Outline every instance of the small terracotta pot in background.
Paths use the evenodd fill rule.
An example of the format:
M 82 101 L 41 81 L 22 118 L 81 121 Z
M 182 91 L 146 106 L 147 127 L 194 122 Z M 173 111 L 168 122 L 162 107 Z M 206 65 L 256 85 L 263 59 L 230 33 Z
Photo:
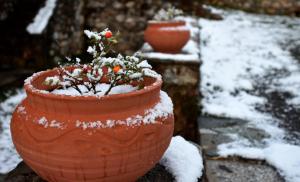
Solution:
M 162 22 L 154 21 L 149 21 L 146 29 L 144 33 L 144 37 L 145 41 L 149 43 L 155 51 L 159 52 L 168 53 L 180 53 L 182 49 L 189 39 L 190 37 L 190 31 L 185 26 L 185 22 L 183 21 L 160 21 Z
M 25 88 L 27 95 L 26 99 L 18 106 L 13 114 L 11 125 L 11 130 L 13 141 L 17 151 L 27 164 L 40 176 L 44 179 L 50 182 L 73 182 L 130 181 L 134 181 L 148 171 L 159 161 L 170 142 L 173 133 L 174 123 L 173 113 L 171 113 L 158 118 L 153 115 L 147 119 L 154 119 L 154 123 L 127 126 L 126 121 L 134 116 L 145 117 L 145 111 L 148 111 L 162 101 L 161 97 L 162 93 L 160 90 L 162 82 L 160 79 L 145 78 L 145 88 L 140 90 L 122 94 L 109 95 L 101 97 L 93 96 L 77 96 L 57 95 L 43 91 L 50 88 L 42 84 L 46 77 L 57 75 L 57 70 L 48 70 L 35 75 L 25 84 Z M 118 121 L 120 124 L 112 126 L 110 120 Z M 97 127 L 102 125 L 106 127 Z

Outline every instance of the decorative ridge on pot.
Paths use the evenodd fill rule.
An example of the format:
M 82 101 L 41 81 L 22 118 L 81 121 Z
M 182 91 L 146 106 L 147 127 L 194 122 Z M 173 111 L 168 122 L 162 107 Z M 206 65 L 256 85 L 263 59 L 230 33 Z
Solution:
M 159 21 L 153 20 L 149 20 L 148 23 L 151 24 L 158 24 L 162 26 L 169 26 L 170 24 L 176 26 L 176 25 L 181 26 L 187 25 L 186 24 L 186 22 L 182 20 L 165 21 Z

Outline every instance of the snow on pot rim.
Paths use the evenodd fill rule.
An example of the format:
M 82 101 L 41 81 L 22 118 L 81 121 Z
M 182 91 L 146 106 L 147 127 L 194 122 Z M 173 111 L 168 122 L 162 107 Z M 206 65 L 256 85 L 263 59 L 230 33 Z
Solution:
M 154 21 L 150 20 L 152 21 L 148 21 L 148 26 L 152 28 L 157 28 L 161 31 L 190 31 L 190 29 L 186 24 L 186 22 L 181 20 L 175 21 Z
M 148 20 L 148 25 L 152 26 L 156 26 L 160 27 L 162 26 L 166 27 L 173 26 L 182 26 L 186 25 L 186 22 L 182 20 L 178 20 L 162 21 L 150 20 L 149 22 Z
M 122 93 L 107 95 L 73 95 L 55 94 L 48 91 L 49 87 L 49 86 L 42 85 L 36 86 L 38 84 L 45 80 L 46 77 L 51 76 L 57 75 L 58 73 L 59 68 L 53 68 L 55 69 L 50 69 L 43 71 L 38 72 L 27 78 L 24 83 L 24 87 L 27 94 L 28 95 L 33 95 L 41 97 L 45 97 L 53 99 L 66 100 L 87 100 L 85 101 L 97 99 L 106 100 L 120 99 L 126 97 L 132 97 L 145 94 L 147 92 L 154 92 L 159 89 L 160 90 L 162 85 L 162 81 L 161 77 L 153 78 L 147 77 L 143 78 L 145 79 L 144 83 L 146 83 L 145 87 L 143 89 L 131 91 L 126 93 Z M 38 87 L 42 87 L 43 88 L 38 88 Z
M 144 108 L 153 108 L 160 103 L 161 99 L 161 88 L 162 82 L 161 78 L 145 78 L 145 85 L 146 85 L 143 89 L 125 93 L 101 96 L 95 95 L 74 96 L 68 95 L 60 95 L 52 93 L 46 91 L 49 86 L 42 84 L 46 77 L 53 76 L 57 74 L 57 67 L 56 69 L 48 70 L 36 73 L 32 76 L 25 80 L 24 88 L 27 94 L 27 99 L 29 102 L 30 107 L 35 108 L 49 112 L 53 113 L 62 112 L 72 113 L 72 115 L 86 115 L 84 114 L 96 115 L 100 113 L 107 115 L 114 114 L 126 117 L 127 118 L 131 116 L 135 113 L 139 114 L 143 114 L 145 112 Z

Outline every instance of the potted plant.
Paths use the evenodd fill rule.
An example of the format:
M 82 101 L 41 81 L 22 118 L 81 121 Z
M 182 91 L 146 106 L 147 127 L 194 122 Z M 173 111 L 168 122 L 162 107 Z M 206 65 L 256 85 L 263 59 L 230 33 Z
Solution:
M 174 8 L 175 7 L 171 7 L 166 10 L 162 9 L 154 16 L 154 20 L 148 21 L 148 25 L 144 33 L 144 37 L 145 41 L 149 43 L 155 51 L 159 52 L 168 53 L 180 53 L 182 48 L 186 44 L 190 37 L 190 33 L 189 29 L 185 25 L 185 21 L 175 20 L 175 17 L 182 14 L 182 11 Z
M 13 114 L 11 125 L 12 138 L 17 151 L 27 164 L 40 176 L 44 179 L 51 182 L 76 181 L 133 181 L 147 172 L 157 163 L 169 145 L 173 132 L 174 123 L 172 102 L 165 92 L 161 91 L 162 81 L 160 75 L 153 71 L 150 65 L 137 54 L 130 56 L 105 57 L 117 40 L 112 32 L 107 29 L 99 33 L 85 30 L 85 34 L 90 38 L 92 43 L 87 50 L 92 56 L 92 62 L 83 65 L 79 58 L 67 59 L 72 63 L 67 66 L 60 66 L 54 69 L 37 73 L 27 79 L 24 85 L 27 95 L 26 99 L 18 106 Z

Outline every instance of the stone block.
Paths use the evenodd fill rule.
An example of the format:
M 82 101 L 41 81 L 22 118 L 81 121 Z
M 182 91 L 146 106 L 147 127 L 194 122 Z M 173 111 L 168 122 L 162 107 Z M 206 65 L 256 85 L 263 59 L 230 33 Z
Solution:
M 156 71 L 162 75 L 163 82 L 163 90 L 166 91 L 171 98 L 174 104 L 175 124 L 175 128 L 174 135 L 180 135 L 189 140 L 199 143 L 199 136 L 197 119 L 200 114 L 200 109 L 199 105 L 200 101 L 200 93 L 199 89 L 200 81 L 200 70 L 201 62 L 199 52 L 199 28 L 195 19 L 190 19 L 187 22 L 187 26 L 191 28 L 191 41 L 185 46 L 180 54 L 169 54 L 154 52 L 151 47 L 147 43 L 141 48 L 144 58 L 151 64 L 155 71 Z
M 208 182 L 282 182 L 284 181 L 279 175 L 276 171 L 276 170 L 271 167 L 267 165 L 258 163 L 250 162 L 233 161 L 217 160 L 206 160 L 206 178 Z

